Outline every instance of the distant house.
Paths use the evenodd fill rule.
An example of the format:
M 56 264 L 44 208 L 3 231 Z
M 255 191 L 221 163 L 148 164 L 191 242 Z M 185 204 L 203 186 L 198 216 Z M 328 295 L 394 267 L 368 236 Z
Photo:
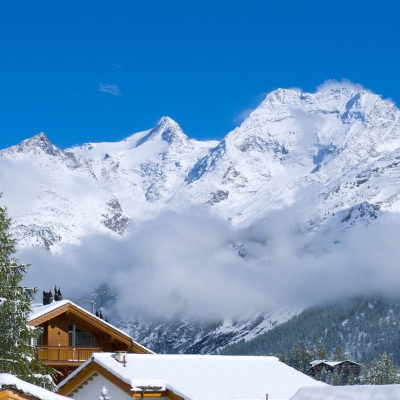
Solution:
M 396 400 L 400 399 L 400 385 L 366 385 L 362 386 L 358 385 L 353 385 L 349 386 L 336 386 L 314 387 L 305 387 L 300 389 L 290 400 Z
M 13 375 L 6 373 L 0 373 L 0 400 L 5 400 L 68 400 L 63 396 L 59 395 L 47 390 L 32 384 L 23 381 L 19 379 Z
M 28 321 L 29 325 L 43 328 L 43 333 L 39 341 L 35 344 L 39 349 L 37 356 L 43 363 L 51 366 L 63 374 L 61 380 L 81 365 L 95 352 L 110 351 L 114 352 L 119 350 L 131 353 L 152 354 L 153 352 L 135 341 L 128 335 L 107 322 L 80 307 L 68 300 L 60 300 L 44 305 L 33 305 L 31 314 Z
M 320 372 L 324 370 L 331 373 L 335 372 L 339 374 L 347 374 L 347 375 L 351 374 L 354 376 L 359 376 L 361 369 L 361 364 L 348 360 L 340 361 L 316 360 L 315 360 L 310 363 L 310 376 L 314 377 Z
M 149 400 L 156 398 L 160 400 L 195 400 L 214 399 L 223 400 L 246 399 L 265 399 L 268 393 L 268 400 L 283 399 L 288 399 L 296 393 L 299 388 L 306 386 L 322 387 L 326 385 L 311 378 L 279 361 L 276 357 L 224 356 L 200 355 L 156 355 L 149 356 L 137 354 L 109 353 L 94 353 L 92 357 L 57 386 L 57 393 L 79 400 L 95 399 L 98 395 L 103 386 L 108 390 L 108 394 L 112 399 L 119 400 L 130 399 L 144 396 Z

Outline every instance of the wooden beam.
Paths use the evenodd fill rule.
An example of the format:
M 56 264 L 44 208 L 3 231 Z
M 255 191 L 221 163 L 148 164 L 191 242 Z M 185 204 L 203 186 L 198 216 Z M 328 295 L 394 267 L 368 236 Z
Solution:
M 172 391 L 169 389 L 166 390 L 166 395 L 169 399 L 174 400 L 185 400 L 184 398 L 176 394 Z

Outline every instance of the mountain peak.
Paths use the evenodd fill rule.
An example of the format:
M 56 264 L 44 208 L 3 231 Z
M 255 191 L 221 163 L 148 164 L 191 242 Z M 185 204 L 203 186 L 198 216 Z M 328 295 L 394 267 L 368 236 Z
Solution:
M 34 147 L 40 149 L 47 154 L 52 155 L 58 155 L 59 153 L 59 149 L 50 142 L 50 141 L 44 132 L 41 132 L 31 138 L 24 141 L 19 145 L 26 144 L 27 147 Z
M 175 127 L 180 128 L 178 123 L 171 118 L 167 116 L 162 116 L 156 126 L 171 127 Z
M 41 132 L 36 135 L 23 141 L 17 145 L 9 148 L 8 150 L 12 152 L 20 153 L 29 154 L 29 153 L 34 154 L 44 153 L 50 155 L 55 156 L 60 154 L 60 150 L 52 144 L 44 132 Z
M 168 143 L 173 150 L 179 153 L 185 152 L 193 147 L 188 138 L 184 133 L 179 124 L 169 117 L 167 116 L 163 116 L 156 125 L 147 135 L 137 142 L 136 147 L 137 147 L 144 143 L 154 139 L 159 138 Z

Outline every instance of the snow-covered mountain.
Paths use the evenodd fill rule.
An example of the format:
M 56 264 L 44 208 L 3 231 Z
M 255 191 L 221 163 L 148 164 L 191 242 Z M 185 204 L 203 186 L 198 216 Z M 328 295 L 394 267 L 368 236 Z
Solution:
M 221 142 L 211 141 L 204 142 L 188 139 L 177 123 L 164 116 L 152 130 L 135 134 L 118 143 L 89 143 L 79 147 L 62 150 L 52 145 L 44 132 L 0 152 L 1 157 L 16 165 L 30 166 L 38 172 L 35 176 L 37 195 L 13 213 L 14 228 L 22 246 L 40 245 L 55 251 L 68 242 L 75 243 L 89 233 L 110 230 L 121 235 L 128 224 L 152 217 L 163 209 L 177 209 L 192 204 L 208 204 L 214 212 L 231 221 L 235 225 L 247 225 L 267 215 L 270 210 L 285 208 L 297 202 L 308 187 L 313 187 L 311 201 L 314 205 L 317 218 L 313 223 L 321 224 L 342 222 L 349 225 L 358 217 L 375 218 L 382 210 L 399 211 L 398 195 L 400 187 L 400 138 L 399 111 L 393 103 L 365 90 L 352 87 L 333 86 L 312 94 L 290 89 L 271 92 L 240 126 L 231 132 Z
M 53 146 L 43 132 L 15 146 L 0 151 L 0 156 L 12 162 L 17 168 L 20 163 L 24 168 L 36 170 L 34 175 L 36 195 L 18 209 L 16 213 L 11 213 L 14 220 L 14 230 L 21 246 L 43 246 L 52 251 L 59 251 L 64 243 L 76 243 L 87 234 L 110 231 L 122 235 L 128 223 L 152 217 L 163 208 L 168 207 L 168 201 L 179 191 L 189 170 L 217 143 L 212 141 L 205 143 L 189 139 L 182 131 L 178 124 L 164 116 L 153 129 L 135 134 L 120 142 L 114 143 L 89 143 L 79 147 L 63 150 Z
M 40 246 L 59 254 L 67 243 L 77 244 L 88 235 L 99 233 L 123 236 L 129 226 L 153 218 L 165 210 L 179 211 L 193 205 L 202 205 L 238 228 L 248 227 L 275 211 L 303 204 L 303 217 L 309 232 L 328 230 L 337 232 L 338 238 L 359 220 L 368 225 L 377 220 L 399 219 L 400 201 L 400 112 L 392 102 L 356 86 L 336 84 L 326 86 L 315 93 L 306 93 L 293 89 L 279 89 L 269 94 L 241 125 L 220 141 L 198 141 L 188 138 L 176 122 L 164 116 L 154 128 L 134 134 L 121 142 L 111 143 L 89 143 L 63 150 L 51 144 L 45 134 L 41 133 L 14 146 L 0 151 L 1 169 L 14 180 L 3 178 L 0 182 L 11 183 L 0 189 L 5 192 L 4 201 L 13 220 L 13 230 L 21 247 Z M 282 322 L 288 318 L 271 317 L 270 313 L 262 313 L 237 323 L 220 322 L 212 329 L 206 324 L 196 326 L 182 322 L 176 326 L 170 322 L 163 329 L 136 321 L 123 321 L 125 328 L 147 345 L 155 347 L 164 340 L 170 344 L 163 346 L 177 351 L 215 351 L 230 342 L 268 330 L 274 321 Z M 27 188 L 20 197 L 17 187 Z M 169 333 L 176 338 L 168 340 Z
M 176 353 L 199 354 L 209 354 L 218 352 L 230 344 L 234 344 L 242 340 L 248 341 L 262 334 L 287 321 L 299 313 L 291 311 L 284 310 L 266 313 L 256 313 L 250 316 L 244 317 L 239 320 L 235 321 L 228 319 L 212 323 L 208 323 L 198 320 L 197 321 L 182 319 L 170 320 L 156 320 L 150 323 L 146 320 L 139 318 L 128 320 L 123 320 L 116 322 L 119 328 L 129 334 L 137 341 L 149 348 L 158 353 Z

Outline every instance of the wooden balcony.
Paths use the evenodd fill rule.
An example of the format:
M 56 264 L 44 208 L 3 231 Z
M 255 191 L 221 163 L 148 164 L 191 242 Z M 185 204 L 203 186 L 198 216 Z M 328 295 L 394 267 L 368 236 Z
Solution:
M 63 363 L 72 364 L 78 363 L 80 364 L 90 358 L 91 355 L 96 352 L 102 352 L 102 348 L 98 347 L 75 347 L 65 346 L 67 347 L 59 346 L 38 346 L 38 351 L 35 357 L 47 364 L 59 363 Z

